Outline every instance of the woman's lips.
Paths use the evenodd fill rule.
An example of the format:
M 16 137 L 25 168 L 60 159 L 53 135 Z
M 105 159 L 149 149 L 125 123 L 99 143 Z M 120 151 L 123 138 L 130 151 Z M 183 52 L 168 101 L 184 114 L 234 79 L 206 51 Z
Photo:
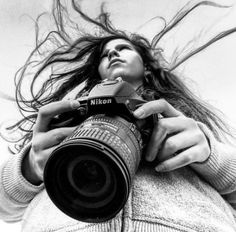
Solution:
M 124 63 L 124 61 L 120 59 L 114 59 L 110 61 L 109 66 L 110 67 L 115 64 L 122 63 Z

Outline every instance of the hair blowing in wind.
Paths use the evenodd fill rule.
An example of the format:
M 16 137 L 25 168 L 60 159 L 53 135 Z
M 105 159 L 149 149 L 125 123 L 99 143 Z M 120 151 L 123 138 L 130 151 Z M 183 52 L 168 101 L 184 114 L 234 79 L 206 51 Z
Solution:
M 54 29 L 45 34 L 41 34 L 40 21 L 47 13 L 39 15 L 35 22 L 36 35 L 35 39 L 36 45 L 23 66 L 17 72 L 15 76 L 15 82 L 16 88 L 15 95 L 15 99 L 23 118 L 7 129 L 11 131 L 19 131 L 23 134 L 13 142 L 16 143 L 19 151 L 32 137 L 32 129 L 36 119 L 39 108 L 49 103 L 61 100 L 78 85 L 84 83 L 84 87 L 77 95 L 77 97 L 85 95 L 100 81 L 98 70 L 98 57 L 105 43 L 116 38 L 121 38 L 131 42 L 136 47 L 150 72 L 149 78 L 144 80 L 144 84 L 141 94 L 144 99 L 151 100 L 163 98 L 187 116 L 204 123 L 210 128 L 218 139 L 221 140 L 221 134 L 230 134 L 229 126 L 225 123 L 223 119 L 217 115 L 215 109 L 204 102 L 194 95 L 183 82 L 175 73 L 175 69 L 194 56 L 214 43 L 236 32 L 236 27 L 223 31 L 216 35 L 207 42 L 192 50 L 183 56 L 177 56 L 171 59 L 175 62 L 170 62 L 164 58 L 164 52 L 159 44 L 172 29 L 178 27 L 192 12 L 201 7 L 229 8 L 227 6 L 221 5 L 211 1 L 202 1 L 198 3 L 189 3 L 183 6 L 174 16 L 170 21 L 166 21 L 163 17 L 157 16 L 158 19 L 164 22 L 162 29 L 157 30 L 155 36 L 150 40 L 139 34 L 134 32 L 129 32 L 118 29 L 113 25 L 110 19 L 110 13 L 105 11 L 105 3 L 100 6 L 100 12 L 95 19 L 86 14 L 81 7 L 81 1 L 72 0 L 65 3 L 59 0 L 53 1 L 51 14 L 53 18 Z M 93 30 L 87 31 L 83 25 L 90 25 Z M 25 91 L 25 83 L 29 83 L 29 91 Z M 71 17 L 72 13 L 77 17 Z

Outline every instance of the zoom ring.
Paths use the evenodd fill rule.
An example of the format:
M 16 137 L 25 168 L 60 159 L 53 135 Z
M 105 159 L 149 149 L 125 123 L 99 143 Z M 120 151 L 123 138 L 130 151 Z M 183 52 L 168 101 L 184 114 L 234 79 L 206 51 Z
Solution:
M 100 116 L 96 115 L 91 117 L 83 122 L 70 136 L 66 138 L 63 142 L 64 143 L 70 142 L 71 140 L 86 139 L 92 140 L 99 141 L 104 145 L 105 143 L 110 148 L 118 153 L 119 157 L 122 159 L 130 173 L 131 177 L 133 177 L 139 164 L 141 157 L 141 146 L 137 140 L 137 137 L 134 135 L 139 133 L 137 130 L 135 134 L 130 130 L 129 126 L 115 119 L 109 118 L 110 117 Z M 124 139 L 120 138 L 124 137 Z

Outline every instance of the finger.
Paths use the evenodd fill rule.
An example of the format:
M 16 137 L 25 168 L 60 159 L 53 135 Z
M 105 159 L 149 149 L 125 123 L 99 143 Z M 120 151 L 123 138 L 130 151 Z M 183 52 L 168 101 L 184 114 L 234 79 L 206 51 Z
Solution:
M 43 150 L 54 146 L 59 144 L 60 143 L 74 131 L 76 127 L 65 127 L 63 128 L 57 128 L 41 134 L 37 136 L 37 137 L 34 141 L 34 147 L 37 146 L 37 149 Z
M 48 130 L 48 126 L 50 122 L 53 117 L 64 112 L 74 110 L 80 106 L 80 103 L 76 100 L 62 100 L 64 101 L 59 101 L 51 103 L 40 108 L 38 114 L 36 122 L 34 129 L 34 132 L 44 132 Z
M 175 156 L 169 159 L 162 162 L 156 166 L 155 170 L 158 172 L 165 172 L 174 170 L 188 165 L 192 163 L 196 162 L 195 156 L 196 158 L 199 151 L 197 150 L 199 150 L 198 146 L 194 146 L 187 149 Z
M 185 131 L 172 135 L 169 136 L 164 142 L 162 147 L 158 154 L 158 159 L 159 161 L 163 161 L 167 159 L 171 156 L 179 151 L 193 146 L 197 144 L 198 143 L 198 139 L 197 141 L 194 131 L 190 130 L 192 131 Z
M 145 156 L 147 161 L 152 162 L 155 158 L 157 154 L 160 147 L 160 146 L 166 137 L 168 132 L 167 133 L 167 129 L 165 127 L 161 127 L 160 124 L 157 123 L 154 127 L 154 128 L 151 135 L 150 139 L 146 148 L 146 156 Z
M 161 113 L 164 117 L 175 117 L 183 115 L 180 111 L 177 110 L 170 104 L 165 100 L 164 99 L 160 99 L 158 100 L 150 101 L 146 103 L 141 106 L 136 110 L 133 112 L 134 116 L 141 119 L 141 118 L 145 118 L 153 114 Z
M 59 146 L 57 145 L 58 146 L 54 146 L 47 149 L 43 151 L 41 155 L 37 161 L 36 159 L 37 165 L 35 165 L 35 170 L 37 174 L 37 175 L 41 181 L 43 181 L 44 171 L 46 164 L 53 151 Z
M 165 118 L 161 118 L 157 123 L 153 131 L 146 150 L 146 160 L 150 162 L 154 160 L 157 155 L 158 151 L 162 145 L 162 144 L 168 135 L 175 134 L 184 130 L 187 125 L 187 121 L 185 116 L 180 116 L 182 117 Z

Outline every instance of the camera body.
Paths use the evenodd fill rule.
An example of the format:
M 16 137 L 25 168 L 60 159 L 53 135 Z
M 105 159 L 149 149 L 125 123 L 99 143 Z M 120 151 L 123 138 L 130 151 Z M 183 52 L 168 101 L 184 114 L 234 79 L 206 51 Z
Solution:
M 51 128 L 66 126 L 77 126 L 73 133 L 64 140 L 52 153 L 46 164 L 44 172 L 44 183 L 49 196 L 56 206 L 68 215 L 75 219 L 87 222 L 100 222 L 105 221 L 115 216 L 123 207 L 127 200 L 135 173 L 140 163 L 143 149 L 150 132 L 153 125 L 152 116 L 146 119 L 138 120 L 134 117 L 132 112 L 138 107 L 146 102 L 139 96 L 129 83 L 125 82 L 120 78 L 113 80 L 107 80 L 103 81 L 94 87 L 86 97 L 79 98 L 80 106 L 77 110 L 64 113 L 53 119 L 51 123 Z
M 51 129 L 60 127 L 65 126 L 76 126 L 78 125 L 91 115 L 104 114 L 112 116 L 120 116 L 129 121 L 135 124 L 141 130 L 146 120 L 137 120 L 133 115 L 133 111 L 140 106 L 146 102 L 142 97 L 138 95 L 132 86 L 127 82 L 123 81 L 121 77 L 119 77 L 114 80 L 105 80 L 95 86 L 90 92 L 88 96 L 76 99 L 80 102 L 80 107 L 74 111 L 66 112 L 56 117 L 51 121 L 50 126 Z

